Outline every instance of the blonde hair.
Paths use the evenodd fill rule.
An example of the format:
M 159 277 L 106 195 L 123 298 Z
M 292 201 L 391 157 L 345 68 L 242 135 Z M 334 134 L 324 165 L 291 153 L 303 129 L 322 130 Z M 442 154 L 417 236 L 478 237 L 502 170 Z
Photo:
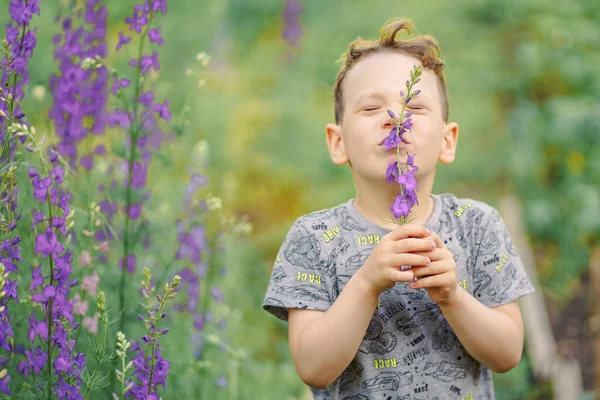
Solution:
M 369 55 L 386 51 L 394 51 L 417 58 L 425 68 L 432 70 L 437 75 L 442 102 L 442 118 L 447 123 L 449 113 L 447 88 L 443 72 L 444 64 L 440 57 L 440 49 L 436 39 L 428 35 L 422 35 L 409 39 L 402 40 L 397 38 L 398 33 L 404 30 L 410 35 L 411 31 L 414 27 L 411 20 L 404 18 L 397 18 L 387 22 L 380 31 L 379 40 L 365 40 L 359 37 L 350 43 L 348 50 L 337 60 L 343 63 L 337 74 L 334 89 L 335 119 L 337 124 L 341 123 L 344 110 L 343 99 L 342 82 L 352 67 L 365 57 Z

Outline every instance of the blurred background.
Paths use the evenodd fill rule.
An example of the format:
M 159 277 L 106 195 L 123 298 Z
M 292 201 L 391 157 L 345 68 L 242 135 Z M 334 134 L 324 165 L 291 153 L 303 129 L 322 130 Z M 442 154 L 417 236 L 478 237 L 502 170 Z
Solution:
M 208 378 L 207 398 L 240 399 L 304 399 L 308 390 L 297 375 L 288 351 L 287 326 L 260 308 L 276 253 L 291 223 L 302 214 L 337 205 L 354 196 L 353 185 L 348 169 L 332 165 L 325 146 L 324 125 L 333 121 L 332 88 L 339 65 L 335 62 L 355 37 L 373 38 L 388 18 L 404 16 L 414 20 L 416 34 L 431 34 L 439 40 L 445 62 L 450 99 L 450 119 L 459 123 L 461 130 L 456 162 L 439 170 L 434 191 L 479 199 L 499 208 L 504 197 L 515 196 L 522 211 L 522 230 L 530 249 L 544 308 L 556 347 L 550 348 L 557 358 L 576 361 L 581 381 L 572 382 L 581 398 L 593 399 L 593 389 L 600 390 L 600 104 L 600 3 L 596 0 L 549 1 L 541 0 L 373 1 L 268 0 L 170 0 L 168 14 L 159 17 L 165 44 L 160 50 L 161 69 L 155 92 L 169 99 L 174 115 L 190 97 L 189 131 L 163 154 L 179 166 L 186 164 L 188 148 L 204 138 L 210 150 L 209 174 L 213 193 L 238 214 L 247 214 L 255 229 L 247 240 L 231 239 L 221 261 L 228 271 L 221 284 L 229 320 L 220 335 L 241 354 L 234 367 L 220 352 L 207 353 L 203 372 Z M 528 351 L 528 344 L 521 364 L 509 373 L 495 376 L 497 399 L 550 399 L 557 395 L 551 373 L 540 372 Z M 53 19 L 61 2 L 41 1 L 42 15 L 34 19 L 39 41 L 30 65 L 32 90 L 36 85 L 45 86 L 58 67 L 47 62 L 53 58 L 52 38 L 58 31 Z M 165 358 L 173 359 L 166 398 L 195 398 L 192 390 L 197 371 L 192 354 L 179 351 L 177 346 L 188 337 L 174 328 L 164 342 Z M 108 46 L 113 50 L 134 2 L 106 0 L 109 9 Z M 182 192 L 179 178 L 153 166 L 148 177 L 150 186 L 168 200 L 170 191 Z M 27 94 L 24 106 L 45 114 L 52 101 L 47 97 Z M 196 55 L 204 50 L 212 59 L 199 77 L 185 72 L 197 64 Z M 0 0 L 0 18 L 4 19 L 9 0 Z M 108 59 L 116 66 L 125 66 L 129 58 Z M 171 207 L 178 207 L 180 198 L 172 199 Z

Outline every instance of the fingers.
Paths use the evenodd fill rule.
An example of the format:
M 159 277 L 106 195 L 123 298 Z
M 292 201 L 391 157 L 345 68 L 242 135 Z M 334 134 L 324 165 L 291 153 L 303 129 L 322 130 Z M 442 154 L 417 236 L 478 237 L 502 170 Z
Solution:
M 421 225 L 415 224 L 408 224 L 399 226 L 386 235 L 385 238 L 395 241 L 411 237 L 415 237 L 416 238 L 429 236 L 432 233 L 429 229 Z
M 426 257 L 429 257 L 431 261 L 437 261 L 442 260 L 446 258 L 448 253 L 446 249 L 441 248 L 437 248 L 431 251 L 416 252 L 412 252 L 412 254 L 418 255 Z
M 429 235 L 424 239 L 429 239 L 433 240 L 436 244 L 436 247 L 440 248 L 444 248 L 445 246 L 442 241 L 438 234 L 432 231 L 430 235 Z
M 413 281 L 414 277 L 414 274 L 412 270 L 402 271 L 393 268 L 389 268 L 387 271 L 387 278 L 392 281 L 397 282 L 408 282 Z
M 442 274 L 450 270 L 446 263 L 442 262 L 432 262 L 426 267 L 413 269 L 414 276 L 419 278 L 424 277 Z
M 409 253 L 404 253 L 402 254 L 396 254 L 391 256 L 388 265 L 397 268 L 401 266 L 409 265 L 415 267 L 427 267 L 430 263 L 430 258 L 422 256 Z
M 451 273 L 446 273 L 444 274 L 440 274 L 427 277 L 416 280 L 414 280 L 409 283 L 409 287 L 413 289 L 431 288 L 438 287 L 438 288 L 446 286 L 452 281 Z M 454 285 L 456 285 L 456 279 L 454 276 Z
M 429 252 L 437 248 L 436 242 L 430 239 L 407 238 L 405 239 L 399 240 L 393 243 L 393 250 L 395 253 L 424 252 Z

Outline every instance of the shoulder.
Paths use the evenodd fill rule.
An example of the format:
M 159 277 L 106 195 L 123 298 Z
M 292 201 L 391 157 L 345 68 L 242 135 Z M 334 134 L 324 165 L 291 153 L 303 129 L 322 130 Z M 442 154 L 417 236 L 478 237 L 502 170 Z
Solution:
M 489 221 L 490 217 L 494 218 L 499 215 L 497 210 L 492 206 L 482 201 L 470 198 L 461 198 L 449 193 L 445 193 L 440 195 L 439 195 L 442 206 L 443 213 L 444 213 L 451 217 L 462 225 L 480 225 L 485 224 Z
M 311 212 L 300 217 L 295 221 L 294 225 L 298 225 L 310 231 L 318 232 L 319 231 L 326 231 L 333 228 L 338 225 L 338 223 L 348 212 L 348 203 L 346 202 L 336 206 Z

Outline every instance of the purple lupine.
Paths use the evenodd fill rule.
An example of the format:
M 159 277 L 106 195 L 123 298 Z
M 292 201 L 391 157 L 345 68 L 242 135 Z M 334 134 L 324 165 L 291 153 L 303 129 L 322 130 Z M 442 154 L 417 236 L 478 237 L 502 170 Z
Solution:
M 87 0 L 83 16 L 70 14 L 62 18 L 62 33 L 54 37 L 55 52 L 54 57 L 59 63 L 60 74 L 53 75 L 50 79 L 50 88 L 54 101 L 48 115 L 54 122 L 55 131 L 60 140 L 57 146 L 59 153 L 68 158 L 73 167 L 77 162 L 77 144 L 90 134 L 101 135 L 106 123 L 105 109 L 107 104 L 108 95 L 107 91 L 108 77 L 107 67 L 102 66 L 93 70 L 84 70 L 76 60 L 88 58 L 103 57 L 107 55 L 106 33 L 107 19 L 107 10 L 106 6 L 98 7 L 99 0 Z M 86 169 L 90 169 L 93 162 L 93 153 L 82 157 L 81 163 Z
M 41 177 L 41 172 L 30 168 L 29 174 L 35 189 L 40 190 L 35 196 L 43 205 L 48 207 L 48 216 L 40 210 L 33 210 L 34 222 L 31 229 L 35 229 L 41 224 L 46 229 L 38 229 L 35 240 L 34 252 L 43 260 L 47 259 L 50 269 L 49 283 L 45 282 L 41 270 L 41 266 L 32 268 L 32 280 L 30 286 L 32 301 L 41 305 L 44 315 L 42 319 L 38 319 L 33 311 L 30 317 L 28 337 L 33 344 L 36 337 L 48 343 L 48 352 L 43 352 L 39 346 L 32 350 L 26 351 L 27 359 L 21 362 L 18 369 L 25 374 L 32 372 L 37 375 L 41 372 L 40 363 L 47 364 L 49 370 L 57 379 L 56 384 L 48 389 L 54 391 L 60 399 L 82 399 L 78 389 L 82 383 L 82 374 L 85 369 L 85 355 L 76 352 L 74 340 L 68 338 L 70 332 L 78 327 L 74 325 L 73 302 L 70 298 L 70 288 L 78 283 L 71 280 L 73 255 L 63 244 L 69 236 L 67 216 L 70 215 L 70 193 L 62 187 L 64 171 L 58 163 L 57 151 L 51 147 L 49 157 L 52 168 L 46 177 Z M 38 182 L 50 179 L 50 184 L 43 187 L 46 195 L 42 197 Z
M 0 101 L 0 165 L 14 161 L 15 142 L 8 132 L 8 126 L 13 120 L 26 125 L 20 103 L 24 95 L 24 88 L 30 81 L 28 64 L 36 44 L 36 31 L 30 29 L 31 20 L 34 14 L 40 15 L 39 0 L 11 0 L 8 9 L 11 18 L 10 23 L 6 25 L 6 47 L 2 49 L 4 56 L 0 62 L 0 95 L 7 101 Z M 15 167 L 4 168 L 0 180 L 0 208 L 3 212 L 0 228 L 0 347 L 9 353 L 14 353 L 12 342 L 14 335 L 11 326 L 12 318 L 9 314 L 9 303 L 11 299 L 15 302 L 19 301 L 16 290 L 17 285 L 16 276 L 18 272 L 17 262 L 22 261 L 20 253 L 20 238 L 14 232 L 21 214 L 16 213 L 18 193 Z M 6 372 L 0 379 L 0 393 L 10 395 L 11 391 L 8 385 L 11 378 Z M 9 358 L 0 357 L 0 367 L 5 364 Z
M 397 161 L 390 163 L 387 168 L 386 173 L 386 182 L 391 183 L 396 183 L 400 185 L 400 189 L 390 209 L 398 223 L 406 223 L 414 206 L 418 204 L 418 199 L 417 195 L 418 185 L 415 175 L 419 168 L 414 164 L 414 155 L 407 154 L 407 161 L 403 163 L 400 160 L 400 152 L 398 146 L 403 140 L 403 135 L 412 128 L 413 124 L 412 118 L 412 112 L 405 112 L 405 108 L 414 96 L 419 94 L 420 90 L 412 91 L 413 86 L 420 80 L 420 76 L 422 72 L 422 66 L 418 65 L 410 73 L 411 80 L 406 82 L 407 92 L 406 96 L 401 90 L 400 95 L 403 101 L 403 108 L 400 114 L 396 115 L 392 110 L 387 110 L 388 116 L 393 119 L 396 124 L 382 143 L 388 151 L 395 150 L 397 155 Z
M 0 64 L 0 70 L 2 70 L 2 75 L 0 79 L 0 87 L 5 88 L 5 85 L 9 84 L 3 97 L 8 98 L 8 94 L 11 94 L 13 98 L 14 110 L 8 110 L 8 103 L 0 102 L 0 108 L 6 115 L 10 115 L 9 111 L 15 116 L 19 116 L 23 114 L 19 104 L 24 95 L 24 87 L 30 82 L 30 76 L 27 69 L 29 60 L 37 43 L 36 38 L 36 30 L 30 30 L 29 28 L 32 17 L 35 14 L 40 15 L 39 0 L 11 0 L 9 6 L 9 13 L 11 17 L 11 23 L 6 26 L 6 40 L 10 49 L 8 57 L 5 57 Z M 16 84 L 9 83 L 9 76 L 13 75 L 17 77 Z M 4 139 L 4 131 L 0 129 L 0 139 Z
M 158 329 L 159 322 L 165 318 L 164 307 L 167 301 L 177 295 L 176 288 L 180 285 L 181 277 L 176 274 L 171 283 L 166 284 L 164 295 L 156 296 L 160 304 L 152 307 L 148 304 L 153 297 L 155 289 L 152 283 L 149 270 L 145 267 L 144 272 L 146 280 L 142 282 L 141 292 L 147 303 L 144 307 L 149 318 L 142 317 L 149 334 L 142 336 L 142 344 L 132 341 L 130 352 L 137 352 L 132 359 L 134 370 L 131 376 L 137 376 L 137 381 L 126 383 L 132 386 L 130 392 L 137 400 L 158 398 L 157 391 L 159 385 L 166 391 L 166 379 L 168 375 L 170 363 L 161 356 L 162 349 L 158 341 L 160 337 L 168 333 L 169 329 Z
M 282 13 L 283 23 L 283 29 L 281 34 L 288 44 L 293 47 L 297 45 L 303 33 L 303 31 L 300 25 L 300 16 L 303 8 L 300 0 L 287 0 L 285 7 Z

